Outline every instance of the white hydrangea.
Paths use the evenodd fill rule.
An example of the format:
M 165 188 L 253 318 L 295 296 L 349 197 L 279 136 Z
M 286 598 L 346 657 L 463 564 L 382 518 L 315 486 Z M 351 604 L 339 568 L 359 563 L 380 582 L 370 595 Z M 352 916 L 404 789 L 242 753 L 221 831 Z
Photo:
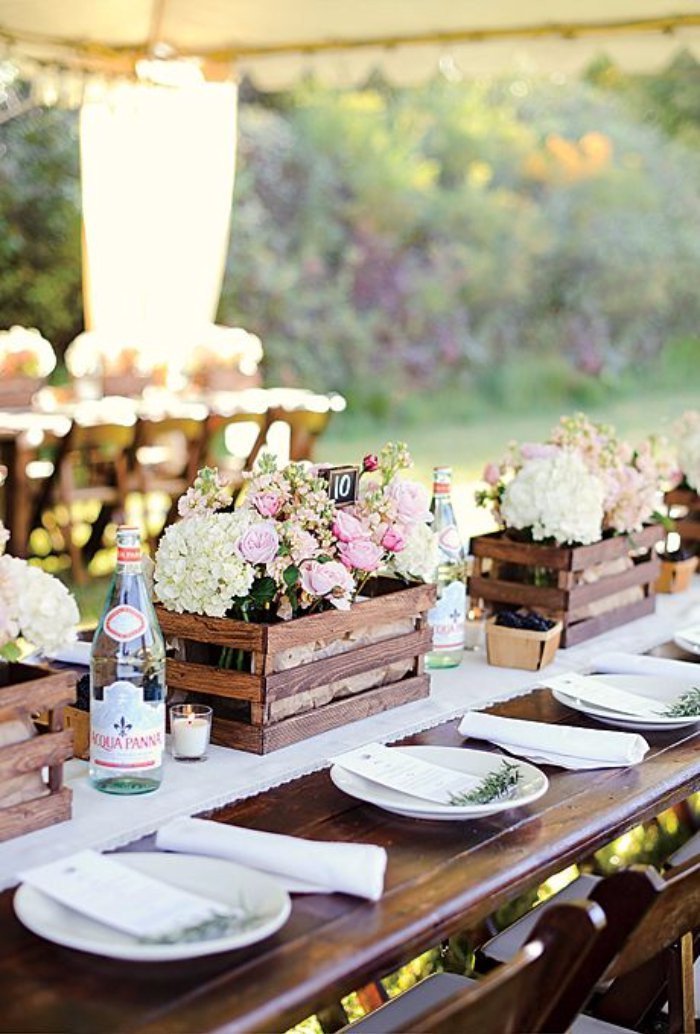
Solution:
M 700 418 L 693 424 L 690 420 L 685 434 L 678 442 L 678 464 L 690 488 L 700 493 Z
M 393 557 L 392 570 L 401 577 L 417 579 L 427 582 L 434 580 L 438 564 L 438 537 L 427 524 L 419 523 L 413 527 L 407 539 L 405 548 Z
M 531 529 L 534 540 L 553 539 L 559 544 L 572 543 L 590 544 L 602 538 L 604 487 L 601 479 L 589 472 L 579 454 L 568 450 L 561 450 L 554 455 L 528 461 L 505 488 L 501 509 L 502 519 L 506 526 L 515 529 Z
M 233 513 L 213 513 L 184 520 L 168 527 L 162 538 L 156 555 L 155 572 L 156 595 L 166 608 L 180 613 L 187 612 L 221 617 L 225 615 L 234 597 L 247 595 L 254 579 L 254 567 L 242 559 L 235 547 L 239 537 L 256 517 L 248 511 L 240 510 Z
M 2 588 L 2 604 L 8 614 L 12 614 L 13 622 L 22 637 L 43 653 L 52 653 L 75 638 L 79 615 L 77 604 L 63 583 L 36 566 L 30 565 L 24 560 L 4 554 L 0 559 L 0 584 Z

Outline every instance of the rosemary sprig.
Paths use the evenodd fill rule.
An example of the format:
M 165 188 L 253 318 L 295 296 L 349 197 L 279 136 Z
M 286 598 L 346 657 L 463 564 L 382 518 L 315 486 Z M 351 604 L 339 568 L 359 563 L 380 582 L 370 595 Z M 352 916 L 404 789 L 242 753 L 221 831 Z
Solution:
M 242 910 L 227 914 L 214 914 L 199 924 L 177 929 L 155 936 L 142 937 L 138 939 L 140 944 L 160 945 L 175 944 L 213 940 L 235 933 L 242 932 L 258 924 L 264 916 Z
M 700 718 L 700 687 L 695 687 L 681 696 L 674 704 L 664 710 L 662 714 L 669 717 L 696 717 Z
M 474 789 L 465 793 L 455 793 L 451 794 L 450 804 L 457 806 L 466 806 L 472 804 L 485 804 L 501 799 L 512 796 L 520 779 L 519 765 L 503 760 L 501 767 L 487 774 L 478 786 Z

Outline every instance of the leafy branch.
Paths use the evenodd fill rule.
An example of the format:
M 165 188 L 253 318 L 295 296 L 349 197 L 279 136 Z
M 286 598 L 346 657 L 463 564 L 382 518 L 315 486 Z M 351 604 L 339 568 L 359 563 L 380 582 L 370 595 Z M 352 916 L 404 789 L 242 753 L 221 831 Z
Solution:
M 668 717 L 696 717 L 700 718 L 700 687 L 695 687 L 681 696 L 674 704 L 664 710 L 662 714 Z
M 521 776 L 519 766 L 504 759 L 500 768 L 487 774 L 478 786 L 472 790 L 465 793 L 451 793 L 450 804 L 456 806 L 466 806 L 472 804 L 487 804 L 513 795 Z

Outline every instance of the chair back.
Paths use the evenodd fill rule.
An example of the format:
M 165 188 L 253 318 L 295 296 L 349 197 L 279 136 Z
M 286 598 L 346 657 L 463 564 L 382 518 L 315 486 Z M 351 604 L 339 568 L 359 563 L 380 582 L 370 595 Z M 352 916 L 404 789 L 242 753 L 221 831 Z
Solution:
M 580 901 L 564 903 L 545 908 L 528 941 L 511 960 L 463 991 L 458 991 L 411 1020 L 402 1030 L 406 1034 L 483 1034 L 496 1031 L 500 1034 L 513 1034 L 566 1031 L 577 1014 L 565 1015 L 561 1012 L 558 1026 L 552 1026 L 552 1012 L 567 984 L 577 979 L 578 969 L 605 925 L 604 913 L 596 903 Z
M 591 899 L 601 906 L 606 916 L 606 927 L 580 968 L 578 982 L 569 985 L 560 1001 L 561 1008 L 568 1013 L 584 1008 L 592 988 L 602 983 L 606 986 L 596 1004 L 596 1015 L 612 1023 L 636 1027 L 650 1010 L 669 998 L 669 1027 L 672 1032 L 695 1029 L 686 1025 L 695 1012 L 692 973 L 692 933 L 700 928 L 700 859 L 695 859 L 663 879 L 652 867 L 636 866 L 602 880 L 592 892 Z

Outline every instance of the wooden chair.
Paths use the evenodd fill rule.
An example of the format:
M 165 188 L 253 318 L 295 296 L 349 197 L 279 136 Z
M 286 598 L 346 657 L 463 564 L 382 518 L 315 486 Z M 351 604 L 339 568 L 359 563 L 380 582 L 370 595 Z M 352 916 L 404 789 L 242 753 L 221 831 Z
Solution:
M 269 422 L 267 413 L 262 413 L 242 411 L 230 414 L 211 413 L 207 419 L 200 445 L 197 467 L 216 466 L 230 481 L 234 488 L 241 489 L 243 482 L 243 472 L 251 469 L 259 453 L 265 445 Z
M 205 431 L 205 420 L 192 417 L 167 416 L 161 419 L 143 417 L 137 422 L 132 452 L 129 485 L 144 498 L 153 493 L 161 493 L 170 500 L 164 523 L 165 527 L 175 518 L 178 498 L 185 492 L 196 476 L 201 446 Z M 156 545 L 152 538 L 151 545 Z
M 276 421 L 288 425 L 290 438 L 289 445 L 289 460 L 294 461 L 313 460 L 315 456 L 315 450 L 318 440 L 328 426 L 332 413 L 330 408 L 322 412 L 302 409 L 288 410 L 282 407 L 275 407 L 269 411 L 269 423 L 271 427 Z
M 61 505 L 65 516 L 64 527 L 66 547 L 69 552 L 74 578 L 80 585 L 86 582 L 86 565 L 98 548 L 106 526 L 110 520 L 123 520 L 128 489 L 128 457 L 134 441 L 134 426 L 117 423 L 102 423 L 88 426 L 74 423 L 59 447 L 51 476 L 46 478 L 36 497 L 33 508 L 32 527 L 39 526 L 44 511 L 52 505 Z M 88 542 L 81 549 L 76 540 L 75 504 L 86 501 L 99 503 L 98 517 L 92 526 Z
M 576 1014 L 565 1016 L 563 1008 L 559 1008 L 557 1025 L 553 1025 L 552 1014 L 568 984 L 578 979 L 578 969 L 594 946 L 605 925 L 603 913 L 597 905 L 589 902 L 575 902 L 558 905 L 543 911 L 530 938 L 512 960 L 477 982 L 452 974 L 435 974 L 344 1030 L 349 1034 L 427 1034 L 514 1034 L 565 1031 Z

